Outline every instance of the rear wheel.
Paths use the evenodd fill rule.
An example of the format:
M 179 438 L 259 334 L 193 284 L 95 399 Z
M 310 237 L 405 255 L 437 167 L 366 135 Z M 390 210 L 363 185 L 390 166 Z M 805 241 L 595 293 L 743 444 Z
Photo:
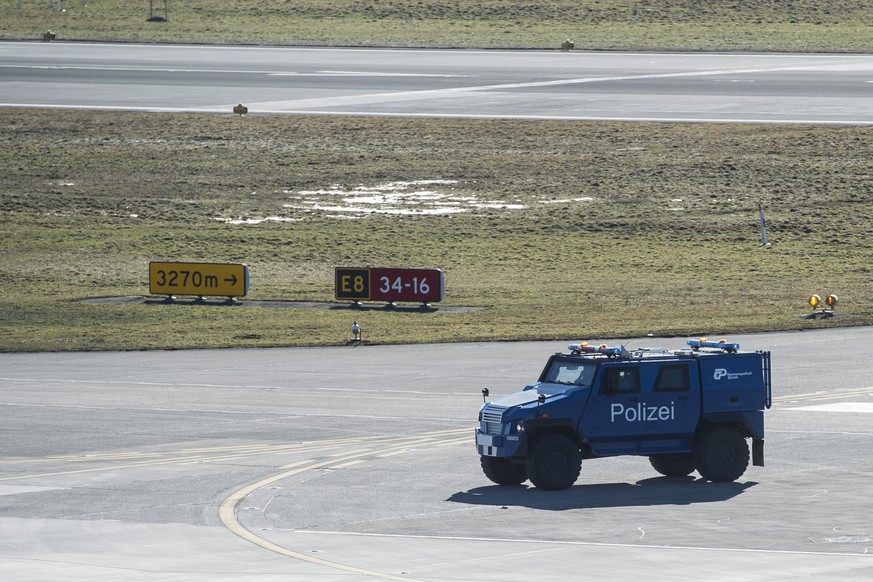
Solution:
M 535 442 L 525 464 L 528 479 L 539 489 L 548 490 L 563 490 L 573 485 L 579 476 L 581 469 L 581 453 L 578 447 L 572 440 L 565 436 L 557 434 L 545 434 Z
M 687 476 L 695 470 L 696 466 L 694 458 L 690 452 L 685 454 L 674 454 L 654 455 L 649 457 L 650 463 L 655 470 L 662 475 L 672 477 L 682 477 Z
M 509 459 L 484 456 L 480 456 L 480 463 L 483 471 L 486 477 L 493 482 L 499 485 L 518 485 L 527 480 L 527 476 L 525 468 L 522 463 L 511 463 Z
M 723 426 L 711 429 L 703 434 L 696 446 L 694 456 L 697 470 L 703 478 L 715 482 L 726 482 L 733 481 L 742 476 L 748 466 L 750 453 L 747 441 L 739 431 L 730 427 Z

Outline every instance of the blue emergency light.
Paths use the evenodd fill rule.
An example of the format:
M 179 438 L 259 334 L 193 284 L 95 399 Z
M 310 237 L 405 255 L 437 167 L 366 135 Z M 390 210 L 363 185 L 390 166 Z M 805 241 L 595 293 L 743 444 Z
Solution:
M 686 344 L 694 350 L 697 350 L 701 348 L 713 348 L 722 350 L 731 353 L 739 351 L 740 347 L 740 343 L 729 343 L 724 340 L 717 341 L 709 341 L 704 338 L 697 340 L 688 340 Z
M 580 344 L 569 344 L 568 349 L 571 353 L 576 354 L 589 353 L 596 354 L 600 354 L 608 356 L 617 356 L 621 355 L 621 347 L 609 347 L 604 344 L 596 347 L 590 346 L 586 343 Z

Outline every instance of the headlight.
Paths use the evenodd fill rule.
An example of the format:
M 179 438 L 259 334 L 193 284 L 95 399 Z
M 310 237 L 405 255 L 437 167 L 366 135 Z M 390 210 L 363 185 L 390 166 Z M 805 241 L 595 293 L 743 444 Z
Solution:
M 521 433 L 525 431 L 525 429 L 523 421 L 519 421 L 515 426 L 515 430 L 516 432 Z

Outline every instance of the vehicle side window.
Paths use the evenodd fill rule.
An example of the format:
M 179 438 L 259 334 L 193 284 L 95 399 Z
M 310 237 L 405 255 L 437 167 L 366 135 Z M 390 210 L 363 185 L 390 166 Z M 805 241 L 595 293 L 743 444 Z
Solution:
M 689 374 L 687 365 L 665 365 L 660 368 L 654 387 L 654 392 L 683 391 L 689 391 L 690 387 Z
M 604 374 L 602 384 L 600 390 L 600 394 L 631 394 L 640 392 L 640 384 L 639 369 L 635 367 L 611 367 L 604 370 Z

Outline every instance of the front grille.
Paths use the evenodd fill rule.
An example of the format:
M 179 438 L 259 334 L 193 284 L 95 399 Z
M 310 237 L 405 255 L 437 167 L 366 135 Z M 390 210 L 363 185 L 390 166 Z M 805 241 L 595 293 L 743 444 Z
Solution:
M 506 409 L 502 407 L 492 406 L 488 405 L 482 412 L 482 421 L 484 432 L 488 434 L 498 435 L 502 433 L 502 414 Z

